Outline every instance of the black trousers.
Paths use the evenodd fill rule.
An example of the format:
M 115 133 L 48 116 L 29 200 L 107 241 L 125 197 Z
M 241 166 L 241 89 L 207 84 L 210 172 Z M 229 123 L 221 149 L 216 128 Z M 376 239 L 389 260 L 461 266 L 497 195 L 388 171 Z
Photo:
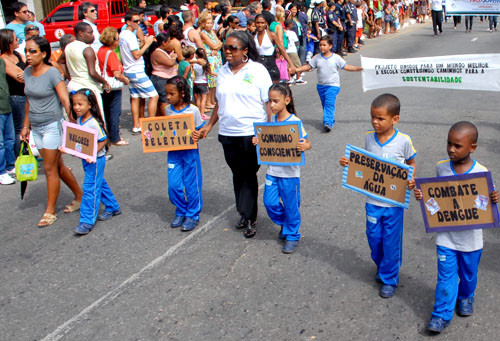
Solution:
M 257 217 L 257 209 L 258 187 L 257 173 L 260 167 L 257 162 L 257 155 L 255 146 L 252 143 L 252 136 L 229 136 L 219 135 L 218 138 L 223 147 L 225 159 L 233 174 L 233 183 L 236 205 L 237 210 L 241 216 L 248 220 L 254 221 Z
M 441 11 L 436 11 L 432 10 L 431 12 L 432 16 L 432 20 L 434 33 L 436 36 L 439 28 L 439 32 L 442 33 L 442 24 L 443 18 L 442 16 L 443 12 Z

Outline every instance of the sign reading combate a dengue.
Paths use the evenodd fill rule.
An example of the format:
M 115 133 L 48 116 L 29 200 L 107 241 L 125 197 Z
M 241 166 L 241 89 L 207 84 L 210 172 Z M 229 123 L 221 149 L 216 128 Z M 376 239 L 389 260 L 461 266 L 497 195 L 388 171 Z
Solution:
M 144 153 L 193 149 L 197 149 L 197 144 L 192 137 L 192 133 L 195 129 L 193 115 L 191 114 L 180 114 L 182 115 L 177 115 L 162 117 L 153 117 L 140 119 L 140 123 L 142 135 L 143 151 Z
M 348 166 L 344 167 L 343 174 L 342 186 L 363 194 L 375 199 L 394 205 L 405 208 L 409 208 L 410 193 L 407 187 L 408 181 L 412 179 L 413 173 L 413 167 L 386 159 L 382 157 L 357 147 L 350 145 L 346 145 L 345 156 L 349 161 Z
M 296 121 L 292 122 L 258 123 L 254 123 L 255 136 L 258 138 L 257 153 L 259 164 L 278 165 L 305 165 L 305 160 L 304 153 L 297 150 L 297 145 L 302 137 L 302 129 L 301 122 Z
M 472 55 L 459 55 L 413 58 L 403 59 L 384 59 L 361 57 L 361 63 L 363 68 L 362 77 L 364 91 L 382 88 L 395 87 L 422 87 L 467 90 L 500 91 L 500 54 L 476 54 Z
M 482 172 L 480 173 L 475 173 L 433 178 L 422 178 L 416 179 L 417 188 L 422 190 L 423 198 L 420 202 L 422 214 L 423 215 L 426 232 L 435 232 L 456 231 L 499 227 L 498 209 L 496 204 L 490 202 L 490 192 L 493 191 L 493 184 L 490 172 Z

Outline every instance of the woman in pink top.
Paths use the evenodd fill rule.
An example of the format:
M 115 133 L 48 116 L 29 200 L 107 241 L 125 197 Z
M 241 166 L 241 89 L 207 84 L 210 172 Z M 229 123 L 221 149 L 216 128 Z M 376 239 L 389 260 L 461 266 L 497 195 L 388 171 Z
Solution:
M 174 50 L 170 53 L 166 50 L 170 47 L 169 42 L 170 40 L 168 35 L 164 33 L 161 33 L 157 35 L 153 53 L 151 55 L 151 61 L 153 70 L 152 73 L 151 80 L 155 88 L 159 95 L 159 103 L 157 115 L 165 115 L 165 110 L 168 105 L 166 94 L 166 81 L 171 78 L 177 75 L 178 71 L 175 67 L 177 55 Z
M 106 63 L 106 74 L 110 77 L 114 77 L 126 85 L 129 85 L 129 79 L 123 75 L 123 67 L 114 51 L 119 46 L 119 36 L 115 27 L 106 27 L 100 35 L 100 40 L 103 45 L 100 48 L 97 53 L 97 57 L 100 69 L 104 72 L 105 61 Z M 128 142 L 120 137 L 119 130 L 119 124 L 122 108 L 121 104 L 122 100 L 122 88 L 108 92 L 102 92 L 103 107 L 110 143 L 114 145 L 121 146 L 128 145 Z

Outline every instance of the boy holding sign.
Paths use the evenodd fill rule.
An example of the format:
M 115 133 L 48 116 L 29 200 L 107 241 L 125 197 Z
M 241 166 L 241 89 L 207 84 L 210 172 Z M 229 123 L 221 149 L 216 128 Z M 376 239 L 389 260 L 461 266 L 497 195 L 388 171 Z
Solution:
M 477 283 L 477 273 L 483 246 L 482 229 L 442 232 L 438 232 L 436 240 L 437 248 L 438 270 L 434 309 L 427 329 L 439 334 L 451 321 L 455 307 L 458 302 L 457 313 L 461 316 L 469 316 L 473 313 L 474 293 Z M 470 156 L 477 148 L 478 131 L 473 123 L 462 121 L 453 125 L 449 130 L 447 148 L 449 159 L 438 162 L 436 167 L 437 177 L 482 172 L 487 172 L 486 168 L 474 160 Z M 499 203 L 499 192 L 495 190 L 490 193 L 491 203 Z M 421 189 L 415 189 L 415 198 L 420 201 L 423 197 Z
M 300 209 L 300 170 L 299 166 L 279 166 L 269 165 L 266 177 L 266 181 L 264 193 L 264 204 L 271 220 L 277 224 L 282 226 L 278 238 L 285 241 L 282 252 L 288 254 L 292 254 L 299 242 L 300 236 L 299 229 L 301 222 Z M 292 113 L 295 112 L 291 90 L 286 84 L 278 83 L 271 86 L 269 90 L 269 102 L 272 113 L 275 114 L 272 118 L 272 122 L 282 122 L 286 121 L 291 122 L 302 121 Z M 307 138 L 308 136 L 303 128 L 302 134 L 303 138 L 297 143 L 297 151 L 302 152 L 311 148 L 311 144 Z M 258 139 L 255 135 L 252 140 L 253 145 L 258 145 Z
M 402 260 L 402 244 L 404 209 L 372 198 L 367 198 L 366 209 L 366 233 L 371 252 L 371 256 L 377 267 L 376 281 L 381 282 L 380 297 L 389 298 L 395 294 L 399 279 L 398 275 Z M 383 94 L 374 99 L 371 105 L 371 122 L 374 130 L 366 132 L 365 149 L 384 158 L 401 163 L 405 163 L 415 168 L 415 160 L 416 152 L 409 136 L 398 131 L 393 126 L 399 122 L 400 103 L 398 98 L 391 94 Z M 342 157 L 339 164 L 345 167 L 349 164 L 349 159 Z M 415 183 L 411 182 L 407 185 L 410 190 L 414 188 Z

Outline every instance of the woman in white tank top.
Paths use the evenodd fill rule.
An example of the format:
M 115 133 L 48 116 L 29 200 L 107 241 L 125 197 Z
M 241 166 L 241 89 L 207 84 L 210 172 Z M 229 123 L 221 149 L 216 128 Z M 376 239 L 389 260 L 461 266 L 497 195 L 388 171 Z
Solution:
M 293 74 L 296 72 L 292 62 L 282 44 L 273 32 L 269 31 L 265 18 L 260 14 L 255 17 L 255 23 L 257 31 L 254 37 L 255 44 L 260 55 L 259 62 L 265 66 L 269 73 L 273 82 L 276 83 L 280 81 L 280 72 L 276 64 L 276 58 L 274 54 L 276 47 L 288 63 L 289 72 Z

